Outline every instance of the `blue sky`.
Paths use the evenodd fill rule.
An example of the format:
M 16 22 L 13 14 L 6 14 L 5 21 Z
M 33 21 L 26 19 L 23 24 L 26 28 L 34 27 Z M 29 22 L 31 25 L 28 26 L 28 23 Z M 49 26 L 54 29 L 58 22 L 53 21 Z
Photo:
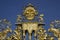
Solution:
M 16 19 L 18 14 L 22 14 L 23 13 L 23 9 L 27 4 L 28 6 L 28 2 L 29 3 L 33 4 L 38 11 L 39 14 L 43 13 L 44 15 L 45 23 L 46 23 L 44 27 L 44 28 L 48 29 L 49 27 L 50 22 L 54 20 L 59 20 L 60 18 L 60 0 L 0 0 L 0 19 L 5 18 L 9 20 L 10 22 L 11 20 L 12 25 L 12 29 L 16 28 L 15 27 L 15 25 Z

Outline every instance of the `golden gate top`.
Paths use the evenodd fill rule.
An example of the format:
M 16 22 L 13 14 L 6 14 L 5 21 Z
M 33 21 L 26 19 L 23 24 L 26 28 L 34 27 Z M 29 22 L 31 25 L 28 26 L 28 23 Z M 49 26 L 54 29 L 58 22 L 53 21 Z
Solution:
M 34 20 L 35 16 L 39 14 L 38 13 L 37 11 L 32 4 L 29 4 L 24 10 L 23 14 L 25 17 L 25 19 L 30 20 L 28 22 L 24 22 L 20 19 L 22 19 L 22 18 L 19 14 L 17 20 L 17 25 L 22 25 L 21 28 L 23 30 L 23 34 L 24 40 L 25 40 L 25 35 L 26 37 L 25 33 L 26 35 L 26 30 L 29 34 L 29 40 L 31 40 L 32 32 L 34 32 L 34 35 L 36 38 L 37 34 L 38 30 L 39 32 L 39 26 L 43 26 L 44 25 L 43 22 L 43 16 L 45 15 L 41 14 L 39 17 L 39 22 L 40 20 L 39 24 L 37 21 L 33 22 L 30 21 L 33 20 Z M 22 23 L 20 22 L 22 21 Z M 35 40 L 36 40 L 36 39 L 35 38 Z
M 46 24 L 44 24 L 44 18 L 43 17 L 45 15 L 41 14 L 38 16 L 38 19 L 36 20 L 35 18 L 38 14 L 37 10 L 34 7 L 32 4 L 28 4 L 28 6 L 26 7 L 25 8 L 23 12 L 23 15 L 24 17 L 21 16 L 21 15 L 17 15 L 17 21 L 16 21 L 16 25 L 17 26 L 15 30 L 12 30 L 9 28 L 9 25 L 7 26 L 7 28 L 1 32 L 0 32 L 0 40 L 26 40 L 26 33 L 28 33 L 28 40 L 32 40 L 32 34 L 34 32 L 34 40 L 54 40 L 54 36 L 58 38 L 58 40 L 60 40 L 60 31 L 59 28 L 54 28 L 54 22 L 56 23 L 60 23 L 60 21 L 58 20 L 56 20 L 50 24 L 51 28 L 48 29 L 48 32 L 53 32 L 53 34 L 54 36 L 50 35 L 50 34 L 46 33 L 47 30 L 46 30 L 42 27 Z M 3 21 L 5 24 L 9 24 L 9 22 L 5 18 Z M 10 36 L 7 36 L 7 33 L 11 32 L 11 35 Z M 1 23 L 1 20 L 0 20 L 0 23 Z M 26 22 L 25 20 L 27 20 Z M 32 20 L 33 20 L 33 21 Z M 35 21 L 34 21 L 35 20 Z M 37 21 L 38 20 L 38 21 Z

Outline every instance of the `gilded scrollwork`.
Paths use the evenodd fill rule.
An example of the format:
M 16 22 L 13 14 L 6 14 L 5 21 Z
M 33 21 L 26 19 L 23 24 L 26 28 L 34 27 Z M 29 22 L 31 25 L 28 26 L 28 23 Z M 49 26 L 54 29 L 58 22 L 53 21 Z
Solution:
M 39 19 L 39 21 L 36 21 L 36 20 L 34 21 L 35 17 L 37 17 L 37 15 L 39 15 L 36 9 L 35 8 L 32 4 L 30 4 L 24 9 L 23 14 L 22 16 L 21 15 L 17 15 L 17 20 L 16 20 L 16 28 L 13 30 L 11 29 L 11 23 L 7 19 L 2 19 L 0 20 L 0 40 L 26 40 L 26 30 L 28 32 L 28 38 L 29 40 L 32 40 L 32 34 L 34 32 L 34 37 L 35 39 L 34 40 L 54 40 L 54 36 L 58 38 L 58 40 L 60 40 L 60 20 L 56 20 L 54 21 L 50 24 L 50 28 L 48 30 L 45 30 L 45 28 L 43 26 L 46 25 L 44 24 L 44 18 L 43 17 L 44 17 L 44 14 L 40 14 L 40 16 L 38 16 L 39 18 L 38 19 Z M 50 34 L 47 33 L 47 31 L 49 32 L 52 32 L 53 33 L 53 36 L 50 35 Z M 24 20 L 23 17 L 26 18 L 26 19 L 29 22 L 23 21 Z M 6 35 L 9 34 L 10 36 Z M 33 20 L 34 22 L 31 21 Z M 22 17 L 22 16 L 24 16 Z M 10 33 L 10 34 L 9 33 Z
M 58 40 L 60 40 L 60 26 L 58 26 L 58 23 L 60 25 L 60 21 L 58 20 L 56 20 L 50 24 L 51 28 L 48 29 L 49 32 L 53 32 L 54 36 L 58 38 Z M 55 27 L 56 26 L 58 27 Z

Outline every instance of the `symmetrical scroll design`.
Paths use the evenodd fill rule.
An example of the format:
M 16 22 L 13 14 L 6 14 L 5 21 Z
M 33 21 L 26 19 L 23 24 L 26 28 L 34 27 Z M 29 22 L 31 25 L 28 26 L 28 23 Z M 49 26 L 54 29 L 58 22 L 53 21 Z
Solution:
M 28 39 L 31 40 L 32 40 L 32 34 L 34 31 L 34 40 L 54 40 L 54 39 L 56 36 L 58 40 L 60 40 L 60 20 L 56 20 L 52 22 L 51 21 L 50 28 L 47 30 L 45 30 L 44 25 L 45 27 L 44 18 L 44 14 L 38 14 L 37 10 L 36 10 L 32 4 L 30 4 L 24 9 L 23 14 L 24 15 L 17 15 L 17 19 L 15 25 L 16 23 L 16 27 L 13 31 L 11 28 L 11 23 L 6 19 L 1 19 L 0 22 L 0 40 L 26 40 L 26 31 L 28 31 Z M 53 33 L 53 36 L 50 36 L 52 35 L 48 33 L 50 32 Z M 23 20 L 27 20 L 27 22 L 25 21 Z M 40 16 L 39 17 L 39 15 L 40 15 Z M 38 17 L 38 18 L 37 19 L 37 17 Z M 37 22 L 37 20 L 38 20 L 38 21 Z M 8 36 L 8 34 L 9 34 L 9 35 Z

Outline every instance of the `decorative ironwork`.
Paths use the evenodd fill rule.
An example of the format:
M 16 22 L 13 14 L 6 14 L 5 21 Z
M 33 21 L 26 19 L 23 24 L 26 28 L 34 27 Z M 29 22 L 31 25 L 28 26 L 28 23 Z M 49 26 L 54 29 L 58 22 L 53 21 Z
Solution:
M 40 14 L 39 18 L 37 19 L 34 18 L 38 15 L 38 13 L 37 11 L 32 4 L 29 4 L 27 7 L 25 7 L 24 11 L 23 11 L 23 16 L 24 16 L 24 18 L 21 15 L 17 15 L 17 20 L 16 20 L 16 23 L 15 23 L 17 27 L 16 27 L 16 29 L 14 30 L 11 29 L 11 23 L 9 21 L 5 19 L 2 19 L 0 20 L 0 40 L 25 40 L 26 39 L 26 31 L 28 31 L 28 35 L 29 35 L 29 40 L 32 40 L 31 36 L 32 37 L 32 32 L 34 32 L 34 40 L 54 40 L 55 37 L 57 37 L 58 40 L 60 40 L 60 20 L 56 20 L 51 22 L 51 24 L 50 24 L 50 28 L 48 29 L 48 33 L 47 33 L 47 30 L 45 30 L 43 26 L 45 25 L 43 16 L 44 17 L 44 14 Z M 49 34 L 47 34 L 51 32 L 53 34 L 53 36 Z M 22 20 L 27 20 L 27 22 Z M 8 36 L 8 34 L 11 36 Z M 38 20 L 37 22 L 36 20 Z M 34 21 L 35 20 L 35 21 Z M 10 33 L 10 34 L 9 33 Z

